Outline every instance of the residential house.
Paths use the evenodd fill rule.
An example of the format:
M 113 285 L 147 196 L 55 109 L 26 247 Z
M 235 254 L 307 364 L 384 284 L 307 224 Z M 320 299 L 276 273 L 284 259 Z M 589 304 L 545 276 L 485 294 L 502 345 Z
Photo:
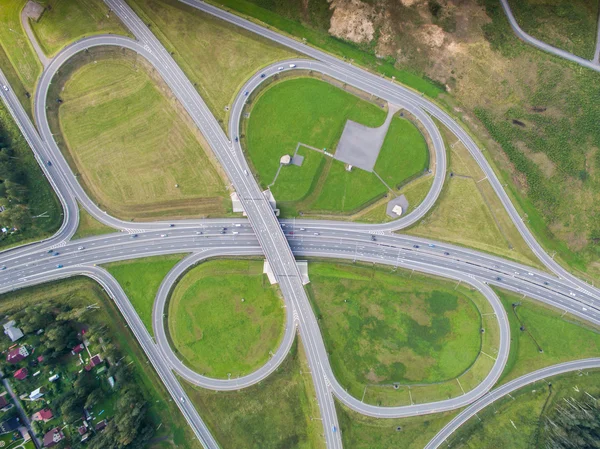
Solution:
M 16 326 L 14 319 L 3 325 L 4 329 L 4 333 L 10 338 L 12 342 L 14 342 L 18 340 L 24 336 L 23 332 L 18 328 Z
M 9 410 L 13 407 L 13 404 L 9 402 L 8 401 L 6 397 L 6 393 L 2 393 L 4 394 L 0 395 L 0 412 L 5 412 Z
M 107 425 L 107 421 L 106 420 L 102 420 L 96 424 L 95 429 L 96 432 L 100 432 L 104 430 L 105 429 Z
M 19 380 L 23 380 L 28 377 L 28 372 L 27 368 L 21 368 L 15 372 L 13 376 L 15 378 Z
M 18 417 L 14 417 L 0 423 L 0 434 L 4 434 L 9 433 L 14 431 L 20 427 L 20 421 Z
M 74 355 L 78 354 L 84 350 L 85 348 L 85 346 L 81 343 L 72 348 L 72 349 L 71 353 Z
M 44 435 L 43 440 L 43 447 L 52 447 L 59 443 L 59 442 L 65 438 L 63 433 L 58 427 L 53 429 L 52 429 Z
M 10 350 L 7 355 L 7 362 L 13 364 L 15 364 L 21 361 L 26 358 L 30 354 L 25 346 L 19 346 L 21 347 L 16 347 Z
M 30 393 L 29 398 L 31 400 L 35 400 L 39 399 L 44 396 L 45 391 L 46 391 L 44 387 L 40 387 Z
M 104 361 L 98 353 L 97 355 L 93 356 L 90 361 L 88 365 L 85 366 L 85 370 L 88 371 L 89 371 L 94 367 L 102 363 Z
M 53 418 L 53 414 L 52 410 L 48 408 L 43 408 L 45 409 L 40 410 L 32 415 L 31 419 L 34 421 L 41 421 L 46 422 L 52 419 Z

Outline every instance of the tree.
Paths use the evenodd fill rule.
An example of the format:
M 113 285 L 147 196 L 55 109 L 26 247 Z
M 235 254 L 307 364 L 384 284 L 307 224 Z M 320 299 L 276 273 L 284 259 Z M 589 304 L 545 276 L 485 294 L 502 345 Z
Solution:
M 600 406 L 597 401 L 586 396 L 586 397 L 579 399 L 570 398 L 560 402 L 548 413 L 544 426 L 544 431 L 542 437 L 543 442 L 542 447 L 549 449 L 596 449 L 600 448 Z

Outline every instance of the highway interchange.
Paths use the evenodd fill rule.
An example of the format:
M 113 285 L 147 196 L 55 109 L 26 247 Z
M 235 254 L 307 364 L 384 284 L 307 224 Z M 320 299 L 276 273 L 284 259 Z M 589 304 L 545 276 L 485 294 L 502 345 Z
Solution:
M 1 92 L 2 98 L 27 140 L 63 205 L 64 223 L 56 235 L 45 241 L 0 253 L 0 264 L 8 268 L 0 272 L 0 293 L 75 275 L 86 275 L 98 281 L 115 301 L 141 345 L 203 445 L 209 448 L 219 447 L 179 384 L 172 370 L 193 383 L 207 388 L 228 390 L 246 387 L 264 379 L 283 361 L 298 331 L 305 346 L 323 421 L 324 434 L 328 449 L 343 446 L 332 396 L 358 412 L 378 417 L 400 417 L 450 410 L 472 403 L 429 444 L 436 448 L 469 416 L 467 411 L 485 405 L 508 357 L 510 334 L 506 315 L 490 285 L 496 285 L 550 304 L 588 321 L 600 324 L 599 291 L 571 275 L 546 254 L 526 227 L 479 148 L 459 124 L 434 104 L 409 90 L 298 42 L 204 3 L 185 0 L 190 5 L 287 46 L 314 59 L 295 59 L 284 64 L 321 72 L 406 109 L 420 120 L 430 137 L 435 154 L 434 183 L 424 202 L 409 215 L 390 223 L 375 225 L 313 220 L 278 221 L 247 166 L 239 143 L 235 142 L 245 100 L 242 92 L 255 90 L 264 79 L 279 72 L 276 64 L 250 78 L 233 103 L 228 137 L 223 131 L 185 75 L 146 26 L 122 0 L 105 0 L 135 36 L 136 40 L 115 36 L 99 36 L 83 39 L 64 49 L 50 63 L 40 78 L 34 105 L 37 130 L 10 89 Z M 186 220 L 173 222 L 130 223 L 114 218 L 99 209 L 82 189 L 53 139 L 46 115 L 48 89 L 57 70 L 77 53 L 92 47 L 108 45 L 127 48 L 145 57 L 158 71 L 205 137 L 242 201 L 249 219 Z M 415 270 L 469 284 L 485 295 L 495 311 L 500 333 L 494 367 L 476 388 L 458 397 L 443 401 L 400 407 L 379 407 L 365 404 L 348 394 L 333 375 L 322 338 L 295 263 L 294 257 L 331 257 L 371 262 Z M 284 296 L 287 313 L 284 340 L 267 365 L 243 378 L 224 380 L 210 379 L 193 372 L 177 359 L 168 344 L 162 318 L 168 293 L 181 274 L 191 265 L 210 257 L 256 255 L 265 254 L 274 270 Z M 441 121 L 462 141 L 484 171 L 525 240 L 546 267 L 557 276 L 477 251 L 437 242 L 391 233 L 415 222 L 425 214 L 435 202 L 442 188 L 446 171 L 445 149 L 438 130 L 430 116 Z M 106 262 L 173 253 L 191 253 L 167 275 L 157 294 L 153 316 L 156 341 L 152 339 L 116 280 L 98 265 Z M 112 234 L 71 241 L 78 224 L 78 201 L 96 219 L 121 231 Z M 593 359 L 586 362 L 566 364 L 515 380 L 510 385 L 517 388 L 556 371 L 600 366 L 600 360 Z M 224 227 L 240 232 L 220 234 Z M 1 73 L 1 84 L 8 84 Z

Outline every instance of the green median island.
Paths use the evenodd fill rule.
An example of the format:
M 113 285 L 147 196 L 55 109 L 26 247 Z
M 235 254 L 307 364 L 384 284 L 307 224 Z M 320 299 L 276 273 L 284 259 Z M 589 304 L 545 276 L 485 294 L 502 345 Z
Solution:
M 48 116 L 55 139 L 86 192 L 104 210 L 114 216 L 127 220 L 220 216 L 226 215 L 232 210 L 224 176 L 212 153 L 204 150 L 208 147 L 201 134 L 162 80 L 143 58 L 125 50 L 112 48 L 97 48 L 80 53 L 69 60 L 53 80 L 48 97 Z
M 473 388 L 483 380 L 493 365 L 493 359 L 483 354 L 496 354 L 499 337 L 497 322 L 491 313 L 491 306 L 481 294 L 463 285 L 398 269 L 347 263 L 310 262 L 309 268 L 310 283 L 307 287 L 329 355 L 333 372 L 340 383 L 350 394 L 366 403 L 387 406 L 422 403 L 456 397 Z
M 327 217 L 334 216 L 359 220 L 366 208 L 380 203 L 384 205 L 399 194 L 402 187 L 422 176 L 428 176 L 429 153 L 426 141 L 419 129 L 399 111 L 391 119 L 387 132 L 382 128 L 383 140 L 374 167 L 361 168 L 339 160 L 335 156 L 349 120 L 370 129 L 382 127 L 386 121 L 388 107 L 385 101 L 376 99 L 357 91 L 351 91 L 345 86 L 337 86 L 307 73 L 307 77 L 281 77 L 249 100 L 248 117 L 244 122 L 241 138 L 250 164 L 263 189 L 270 188 L 282 215 L 287 217 L 300 216 Z
M 206 261 L 188 271 L 177 283 L 170 297 L 167 316 L 169 336 L 174 350 L 184 363 L 197 372 L 210 377 L 221 378 L 236 377 L 251 373 L 265 364 L 277 349 L 283 336 L 285 317 L 285 310 L 277 285 L 271 285 L 263 271 L 263 260 L 226 260 Z

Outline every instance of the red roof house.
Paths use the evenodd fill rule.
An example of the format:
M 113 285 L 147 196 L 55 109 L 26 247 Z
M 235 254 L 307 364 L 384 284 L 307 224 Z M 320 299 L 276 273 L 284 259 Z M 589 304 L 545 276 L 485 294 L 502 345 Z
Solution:
M 37 421 L 41 421 L 46 422 L 52 419 L 53 418 L 53 414 L 51 410 L 52 409 L 46 408 L 41 410 L 40 410 L 32 415 L 32 420 Z
M 17 348 L 14 348 L 8 352 L 7 357 L 7 362 L 14 364 L 19 362 L 26 358 L 29 354 L 28 350 L 25 346 L 21 346 Z
M 13 377 L 19 380 L 23 380 L 28 376 L 28 372 L 27 368 L 21 368 L 15 372 Z
M 71 350 L 72 354 L 75 355 L 81 352 L 85 349 L 85 346 L 81 343 L 80 343 Z
M 45 434 L 43 438 L 43 443 L 44 447 L 50 447 L 54 446 L 63 439 L 64 439 L 64 435 L 62 431 L 58 428 L 54 428 Z
M 100 355 L 98 354 L 94 356 L 91 359 L 89 364 L 85 366 L 85 370 L 88 371 L 89 371 L 94 367 L 102 363 L 103 361 Z

